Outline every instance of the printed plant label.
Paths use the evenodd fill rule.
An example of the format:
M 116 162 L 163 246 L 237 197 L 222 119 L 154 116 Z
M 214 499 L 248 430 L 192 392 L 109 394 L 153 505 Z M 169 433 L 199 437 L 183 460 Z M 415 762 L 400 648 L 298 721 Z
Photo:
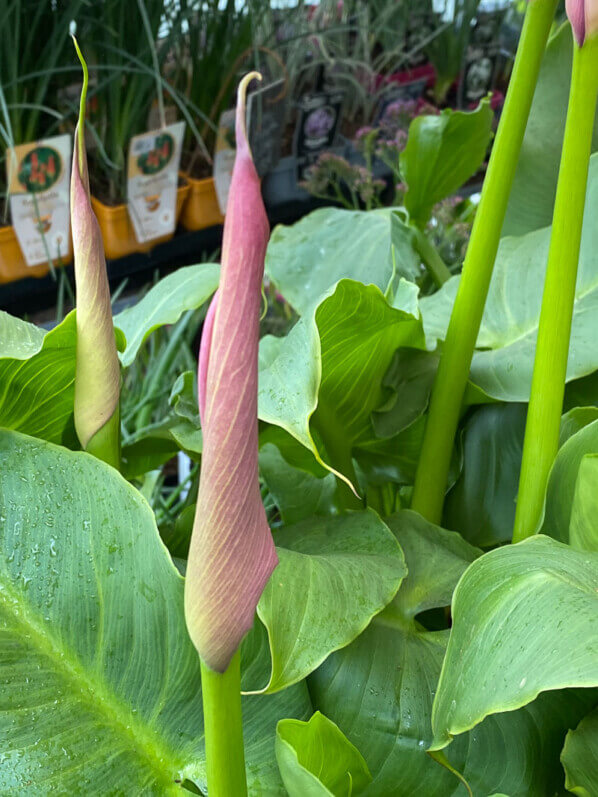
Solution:
M 184 122 L 177 123 L 133 137 L 129 143 L 127 183 L 128 211 L 138 242 L 142 243 L 173 233 L 176 225 L 176 205 L 179 167 L 185 126 Z
M 25 260 L 28 266 L 35 266 L 50 261 L 56 264 L 71 254 L 70 224 L 70 174 L 72 145 L 71 137 L 67 134 L 16 146 L 7 150 L 6 157 L 7 181 L 9 187 L 11 219 L 14 229 Z

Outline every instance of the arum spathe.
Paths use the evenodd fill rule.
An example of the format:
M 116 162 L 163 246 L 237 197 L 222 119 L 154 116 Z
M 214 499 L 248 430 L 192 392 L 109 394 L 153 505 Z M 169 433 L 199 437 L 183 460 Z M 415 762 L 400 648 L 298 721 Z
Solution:
M 71 221 L 76 289 L 77 327 L 74 417 L 77 434 L 83 448 L 116 466 L 119 458 L 119 410 L 120 370 L 112 319 L 110 293 L 101 233 L 91 205 L 88 169 L 84 138 L 84 121 L 87 80 L 87 68 L 75 41 L 84 72 L 79 119 L 75 133 L 71 180 Z
M 566 0 L 566 9 L 577 43 L 581 48 L 587 38 L 595 35 L 598 31 L 598 0 Z
M 261 499 L 258 478 L 258 432 L 257 409 L 259 321 L 264 260 L 269 233 L 269 226 L 261 195 L 259 179 L 252 159 L 245 128 L 245 99 L 248 83 L 259 74 L 250 72 L 241 82 L 238 93 L 236 123 L 236 154 L 224 227 L 220 286 L 207 314 L 201 342 L 199 362 L 199 404 L 203 435 L 201 476 L 185 586 L 185 614 L 190 635 L 203 661 L 213 670 L 224 673 L 244 634 L 252 627 L 257 602 L 278 560 Z

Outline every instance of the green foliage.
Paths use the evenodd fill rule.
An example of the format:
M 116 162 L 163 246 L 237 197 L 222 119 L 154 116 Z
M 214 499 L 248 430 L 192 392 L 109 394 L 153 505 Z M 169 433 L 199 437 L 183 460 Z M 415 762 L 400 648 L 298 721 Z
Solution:
M 474 112 L 455 112 L 447 109 L 437 116 L 420 116 L 411 123 L 407 145 L 400 157 L 401 174 L 407 186 L 404 202 L 411 219 L 418 226 L 423 228 L 428 221 L 434 205 L 457 190 L 479 170 L 485 158 L 490 140 L 493 114 L 488 101 L 484 100 Z
M 152 512 L 143 498 L 112 469 L 86 453 L 76 453 L 12 432 L 1 432 L 0 447 L 3 489 L 0 501 L 0 530 L 2 549 L 8 552 L 2 572 L 2 668 L 4 681 L 0 730 L 3 754 L 12 761 L 0 774 L 0 790 L 8 794 L 36 783 L 36 789 L 53 788 L 63 792 L 91 791 L 178 794 L 184 778 L 205 789 L 199 660 L 186 632 L 182 610 L 183 583 L 159 538 Z M 306 717 L 311 713 L 305 687 L 300 685 L 271 698 L 247 698 L 245 733 L 249 782 L 254 793 L 283 793 L 271 752 L 277 720 L 287 716 Z M 268 660 L 257 640 L 246 648 L 246 669 L 267 677 Z
M 519 235 L 547 226 L 551 223 L 566 116 L 564 112 L 568 99 L 572 65 L 573 41 L 570 25 L 566 23 L 560 26 L 548 43 L 537 85 L 503 229 L 503 235 Z M 593 151 L 598 150 L 598 121 L 594 132 Z
M 361 793 L 371 780 L 371 776 L 361 754 L 346 738 L 336 725 L 317 711 L 307 723 L 296 720 L 281 720 L 277 725 L 276 756 L 283 781 L 290 797 L 324 797 L 331 794 L 337 797 L 350 797 Z
M 598 709 L 594 711 L 584 718 L 576 729 L 571 731 L 567 735 L 561 758 L 566 774 L 566 789 L 582 797 L 591 797 L 598 789 Z
M 559 96 L 565 84 L 556 71 L 567 54 L 566 28 L 550 44 L 507 223 L 517 222 L 523 235 L 503 238 L 461 414 L 442 529 L 408 509 L 434 379 L 459 278 L 447 280 L 440 221 L 453 231 L 456 249 L 464 239 L 455 227 L 472 208 L 448 199 L 483 163 L 490 132 L 490 108 L 423 118 L 413 123 L 401 164 L 408 186 L 404 207 L 371 211 L 319 210 L 294 225 L 275 228 L 267 253 L 270 309 L 259 351 L 259 483 L 279 559 L 241 648 L 244 738 L 249 795 L 387 795 L 544 797 L 569 791 L 586 797 L 595 793 L 598 662 L 597 588 L 598 402 L 596 341 L 598 160 L 592 161 L 560 446 L 547 487 L 541 536 L 510 546 L 526 412 L 550 228 L 545 226 L 558 134 Z M 200 666 L 183 620 L 182 589 L 200 481 L 203 439 L 198 410 L 196 359 L 200 326 L 220 275 L 216 263 L 176 270 L 113 319 L 122 369 L 122 474 L 77 449 L 72 420 L 75 337 L 74 312 L 49 332 L 0 312 L 0 614 L 2 689 L 0 697 L 0 792 L 123 794 L 201 793 L 207 791 Z M 139 2 L 126 23 L 140 51 L 125 60 L 118 43 L 97 39 L 124 59 L 121 78 L 98 69 L 96 91 L 121 93 L 125 108 L 108 148 L 139 118 L 137 100 L 158 91 L 154 66 L 168 54 L 147 49 L 147 25 L 155 32 L 157 4 Z M 297 38 L 329 12 L 341 15 L 332 53 L 351 47 L 374 51 L 372 42 L 349 41 L 362 5 L 323 3 Z M 202 25 L 193 1 L 170 8 L 162 23 L 176 35 L 173 53 L 188 52 L 181 19 Z M 235 7 L 229 52 L 246 40 L 248 19 Z M 189 475 L 177 481 L 172 468 L 180 451 L 192 457 Z M 219 17 L 211 44 L 222 42 L 227 20 Z M 545 167 L 540 161 L 540 130 L 546 133 Z M 262 38 L 271 20 L 254 20 Z M 132 74 L 139 75 L 139 99 L 132 89 Z M 453 274 L 461 256 L 446 257 Z M 532 208 L 534 192 L 549 193 Z M 516 205 L 527 196 L 529 214 Z M 109 14 L 126 13 L 118 2 Z
M 598 553 L 579 552 L 545 536 L 535 536 L 517 545 L 501 548 L 486 554 L 469 568 L 457 587 L 452 602 L 453 628 L 435 700 L 432 722 L 434 733 L 433 749 L 438 750 L 450 743 L 452 737 L 469 730 L 490 714 L 513 710 L 532 702 L 542 691 L 581 687 L 598 687 Z
M 258 615 L 268 630 L 272 660 L 272 674 L 263 691 L 270 693 L 278 691 L 305 678 L 333 651 L 346 646 L 362 632 L 373 617 L 390 602 L 406 573 L 402 552 L 389 530 L 372 510 L 325 519 L 314 519 L 278 530 L 275 537 L 279 559 L 276 575 L 266 587 L 258 605 Z M 297 597 L 291 606 L 288 602 L 289 593 Z
M 528 401 L 529 395 L 544 278 L 551 228 L 546 228 L 515 237 L 503 238 L 500 245 L 471 368 L 471 380 L 492 398 L 504 401 Z M 598 155 L 591 158 L 586 208 L 571 336 L 567 382 L 594 372 L 598 367 L 598 350 L 594 344 L 596 315 L 593 311 L 598 294 L 598 264 L 597 226 L 593 223 L 598 205 Z M 454 277 L 433 295 L 422 299 L 421 308 L 429 347 L 435 340 L 444 338 L 460 277 Z

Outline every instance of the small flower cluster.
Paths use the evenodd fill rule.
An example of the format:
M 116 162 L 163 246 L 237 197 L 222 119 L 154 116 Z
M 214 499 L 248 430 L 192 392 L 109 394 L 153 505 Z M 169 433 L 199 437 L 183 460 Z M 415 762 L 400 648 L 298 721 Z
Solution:
M 405 100 L 399 99 L 392 102 L 385 108 L 376 126 L 364 126 L 357 131 L 354 138 L 354 146 L 363 158 L 365 164 L 353 164 L 342 156 L 332 153 L 323 153 L 309 170 L 302 185 L 309 193 L 320 198 L 335 200 L 345 207 L 356 209 L 362 207 L 369 209 L 383 206 L 383 194 L 386 187 L 385 180 L 373 177 L 373 159 L 378 159 L 390 168 L 396 188 L 392 204 L 401 204 L 405 189 L 400 176 L 399 158 L 407 143 L 409 124 L 418 116 L 439 113 L 436 108 L 422 100 Z

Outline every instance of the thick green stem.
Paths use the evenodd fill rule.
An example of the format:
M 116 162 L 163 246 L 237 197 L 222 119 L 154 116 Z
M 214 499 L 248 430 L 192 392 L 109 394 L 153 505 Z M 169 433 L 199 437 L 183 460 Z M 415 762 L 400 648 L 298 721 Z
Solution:
M 554 15 L 557 0 L 532 0 L 528 6 L 511 80 L 490 161 L 464 264 L 462 275 L 451 317 L 432 394 L 424 438 L 413 491 L 412 508 L 433 522 L 440 522 L 454 440 L 474 349 L 482 317 L 509 197 L 543 55 Z
M 557 453 L 568 357 L 590 156 L 598 87 L 598 37 L 594 37 L 580 48 L 575 46 L 570 96 L 553 218 L 552 232 L 544 288 L 524 442 L 523 455 L 513 537 L 513 543 L 535 534 L 542 514 L 545 490 L 550 469 Z
M 429 240 L 425 232 L 417 229 L 415 237 L 415 246 L 426 268 L 437 287 L 441 287 L 452 275 L 436 248 Z
M 201 671 L 206 753 L 207 782 L 210 797 L 245 797 L 247 793 L 242 726 L 240 666 L 240 654 L 238 650 L 225 672 L 221 674 L 212 670 L 201 660 Z

